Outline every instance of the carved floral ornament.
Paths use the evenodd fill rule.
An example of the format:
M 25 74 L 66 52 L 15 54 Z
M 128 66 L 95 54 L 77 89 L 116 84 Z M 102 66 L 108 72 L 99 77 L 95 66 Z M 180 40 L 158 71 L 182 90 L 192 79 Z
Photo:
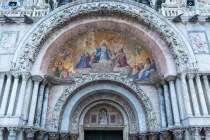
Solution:
M 129 3 L 125 1 L 108 1 L 104 2 L 92 0 L 87 2 L 78 2 L 71 3 L 60 8 L 52 12 L 36 24 L 35 27 L 30 30 L 25 37 L 26 41 L 19 44 L 18 50 L 12 62 L 17 64 L 12 68 L 18 70 L 25 71 L 29 71 L 33 63 L 36 59 L 37 55 L 43 44 L 52 33 L 56 30 L 63 27 L 66 24 L 71 21 L 75 18 L 79 16 L 81 18 L 85 13 L 87 17 L 89 13 L 90 14 L 95 14 L 100 16 L 104 15 L 113 16 L 117 13 L 121 13 L 125 16 L 132 20 L 139 21 L 158 33 L 162 39 L 166 41 L 167 45 L 175 59 L 177 68 L 177 70 L 181 71 L 186 70 L 194 70 L 197 66 L 194 58 L 190 57 L 187 48 L 190 45 L 187 41 L 176 28 L 173 24 L 163 17 L 162 17 L 152 9 L 141 4 L 133 3 L 129 1 Z
M 112 83 L 116 85 L 119 85 L 129 90 L 138 100 L 142 106 L 145 113 L 147 126 L 148 130 L 156 130 L 157 128 L 157 122 L 154 109 L 152 105 L 152 104 L 147 96 L 138 85 L 135 84 L 132 79 L 129 79 L 122 76 L 118 74 L 104 73 L 105 74 L 101 73 L 99 74 L 81 75 L 81 76 L 77 78 L 76 77 L 74 82 L 64 91 L 57 101 L 52 115 L 52 122 L 51 126 L 53 130 L 57 131 L 59 128 L 62 118 L 65 107 L 68 102 L 76 93 L 75 91 L 79 91 L 78 90 L 83 88 L 83 87 L 91 85 L 95 83 L 104 82 Z

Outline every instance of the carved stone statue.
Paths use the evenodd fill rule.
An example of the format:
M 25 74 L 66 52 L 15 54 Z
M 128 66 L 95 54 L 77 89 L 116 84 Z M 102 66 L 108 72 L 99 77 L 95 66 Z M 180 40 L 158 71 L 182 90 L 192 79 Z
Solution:
M 102 124 L 107 124 L 107 110 L 104 108 L 102 108 L 99 113 L 99 123 Z

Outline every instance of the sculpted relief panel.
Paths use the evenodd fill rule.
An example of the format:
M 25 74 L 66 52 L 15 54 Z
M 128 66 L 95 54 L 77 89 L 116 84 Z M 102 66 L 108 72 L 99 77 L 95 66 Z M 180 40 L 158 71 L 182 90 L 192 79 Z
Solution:
M 194 52 L 195 53 L 200 53 L 209 54 L 209 45 L 206 37 L 206 33 L 203 31 L 193 31 L 189 32 L 190 41 L 191 41 Z
M 145 80 L 153 78 L 159 75 L 155 62 L 153 58 L 145 48 L 138 42 L 134 39 L 121 33 L 119 33 L 108 31 L 90 31 L 92 32 L 87 32 L 79 35 L 71 39 L 66 43 L 61 46 L 60 51 L 56 53 L 55 58 L 53 58 L 50 66 L 49 67 L 49 73 L 54 76 L 65 79 L 72 79 L 72 76 L 80 74 L 99 73 L 111 73 L 109 72 L 119 73 L 127 76 L 136 80 Z
M 19 32 L 11 31 L 6 31 L 8 32 L 4 32 L 1 34 L 0 43 L 0 53 L 3 54 L 12 54 L 14 53 L 16 49 L 16 45 L 18 38 Z

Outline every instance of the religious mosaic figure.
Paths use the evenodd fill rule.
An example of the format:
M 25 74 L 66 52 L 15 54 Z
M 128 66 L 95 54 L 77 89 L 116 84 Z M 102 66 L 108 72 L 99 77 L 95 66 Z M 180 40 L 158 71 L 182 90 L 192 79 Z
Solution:
M 80 61 L 76 64 L 75 69 L 86 68 L 91 68 L 90 62 L 90 58 L 91 58 L 89 54 L 86 49 L 85 49 L 82 55 L 81 56 Z
M 124 67 L 129 66 L 129 63 L 128 65 L 126 55 L 123 50 L 124 49 L 120 49 L 118 53 L 118 67 Z
M 96 50 L 96 62 L 99 63 L 107 62 L 110 58 L 108 50 L 108 44 L 105 40 L 103 41 L 102 42 Z
M 99 113 L 99 123 L 102 124 L 107 124 L 108 120 L 107 119 L 107 110 L 104 108 L 102 108 Z

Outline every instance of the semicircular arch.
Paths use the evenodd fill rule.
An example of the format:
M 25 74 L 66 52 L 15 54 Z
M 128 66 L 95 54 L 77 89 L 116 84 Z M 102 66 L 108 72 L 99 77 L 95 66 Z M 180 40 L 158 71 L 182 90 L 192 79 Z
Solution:
M 130 17 L 130 19 L 137 20 L 143 24 L 147 26 L 152 30 L 156 31 L 166 42 L 171 52 L 174 57 L 178 71 L 188 70 L 195 69 L 196 65 L 195 57 L 190 47 L 190 44 L 184 35 L 178 30 L 176 26 L 166 19 L 158 14 L 157 12 L 150 8 L 138 3 L 123 1 L 108 1 L 104 2 L 98 1 L 89 1 L 87 2 L 78 2 L 69 4 L 59 8 L 48 15 L 42 19 L 27 33 L 23 39 L 19 44 L 16 52 L 13 59 L 13 63 L 17 65 L 12 66 L 13 69 L 24 71 L 29 71 L 33 63 L 36 59 L 37 55 L 43 44 L 50 35 L 56 30 L 63 27 L 74 19 L 74 18 L 86 16 L 88 14 L 93 15 L 93 14 L 109 16 L 110 15 L 114 15 L 114 13 L 120 13 L 126 15 Z

